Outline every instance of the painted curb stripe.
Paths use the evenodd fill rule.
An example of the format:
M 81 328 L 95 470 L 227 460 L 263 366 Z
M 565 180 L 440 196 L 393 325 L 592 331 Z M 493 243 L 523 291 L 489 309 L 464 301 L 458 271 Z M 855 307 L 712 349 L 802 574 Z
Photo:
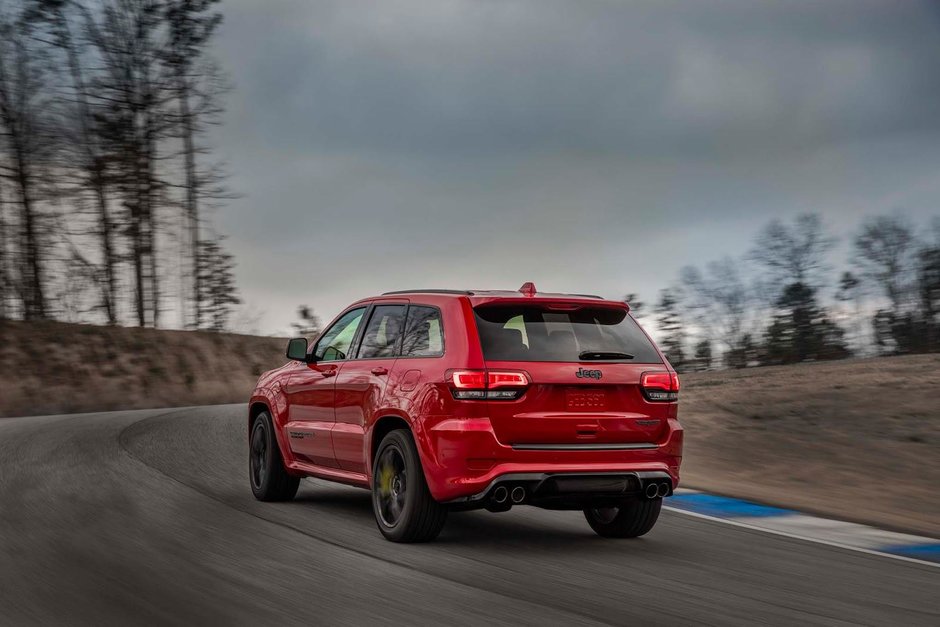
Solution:
M 728 497 L 699 493 L 697 494 L 682 494 L 671 497 L 668 502 L 671 507 L 677 508 L 720 517 L 762 517 L 792 515 L 799 513 L 791 510 L 762 505 Z
M 666 499 L 664 504 L 669 510 L 765 532 L 892 558 L 934 566 L 940 566 L 940 542 L 926 537 L 888 531 L 865 525 L 823 518 L 788 509 L 773 507 L 738 499 L 688 490 L 681 490 L 676 494 Z
M 884 547 L 882 550 L 889 553 L 929 561 L 940 563 L 940 543 L 929 543 L 926 544 Z

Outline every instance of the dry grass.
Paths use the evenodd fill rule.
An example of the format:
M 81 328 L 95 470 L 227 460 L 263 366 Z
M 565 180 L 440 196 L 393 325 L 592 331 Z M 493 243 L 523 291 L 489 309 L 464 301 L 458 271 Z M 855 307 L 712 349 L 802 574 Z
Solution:
M 940 355 L 879 358 L 684 375 L 680 419 L 686 429 L 686 451 L 683 465 L 684 485 L 852 520 L 940 536 L 940 385 Z
M 260 373 L 283 363 L 286 341 L 282 339 L 202 332 L 171 331 L 44 322 L 40 323 L 0 322 L 0 416 L 52 414 L 57 413 L 197 405 L 246 401 Z

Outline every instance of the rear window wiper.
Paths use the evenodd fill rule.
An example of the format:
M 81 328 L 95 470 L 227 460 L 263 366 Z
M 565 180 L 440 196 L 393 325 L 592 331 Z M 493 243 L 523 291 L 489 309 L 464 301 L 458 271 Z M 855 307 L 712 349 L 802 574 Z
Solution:
M 584 351 L 579 354 L 579 359 L 584 360 L 605 360 L 628 359 L 634 359 L 634 355 L 626 353 L 613 351 Z

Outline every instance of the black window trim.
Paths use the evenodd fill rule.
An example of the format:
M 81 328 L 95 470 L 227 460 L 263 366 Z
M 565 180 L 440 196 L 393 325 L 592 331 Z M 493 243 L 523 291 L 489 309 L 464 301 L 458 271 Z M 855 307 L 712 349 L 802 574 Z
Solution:
M 439 317 L 439 321 L 441 336 L 441 351 L 439 355 L 408 355 L 406 356 L 401 354 L 401 341 L 399 345 L 398 358 L 403 359 L 440 359 L 444 357 L 446 353 L 446 338 L 443 319 L 443 313 L 440 307 L 433 305 L 418 303 L 409 303 L 406 313 L 404 329 L 402 335 L 402 343 L 404 337 L 408 330 L 408 325 L 411 306 L 420 307 L 437 310 Z
M 368 310 L 366 313 L 367 318 L 365 324 L 361 328 L 354 340 L 355 351 L 353 357 L 348 361 L 360 361 L 381 360 L 396 359 L 400 356 L 402 339 L 404 335 L 407 318 L 408 308 L 410 304 L 408 301 L 396 302 L 381 301 L 370 303 Z M 380 306 L 399 306 L 404 307 L 405 313 L 403 318 L 402 331 L 398 340 L 398 346 L 396 347 L 395 354 L 389 356 L 367 357 L 360 357 L 361 343 L 366 329 L 372 318 L 375 309 Z
M 370 304 L 358 304 L 360 305 L 350 307 L 337 316 L 334 323 L 328 327 L 318 336 L 311 349 L 309 355 L 316 356 L 316 350 L 321 340 L 343 317 L 352 312 L 361 309 L 363 310 L 363 319 L 368 315 L 371 309 Z M 358 341 L 363 331 L 363 325 L 361 321 L 351 341 L 350 348 L 350 353 L 353 347 L 358 345 Z M 316 360 L 315 363 L 334 363 L 350 361 L 353 359 L 348 356 L 344 359 L 324 360 Z
M 446 354 L 446 337 L 443 318 L 443 312 L 439 306 L 420 303 L 413 303 L 409 301 L 374 301 L 350 308 L 337 317 L 337 321 L 344 315 L 358 309 L 364 309 L 363 318 L 351 343 L 350 354 L 355 355 L 342 360 L 332 360 L 316 363 L 334 363 L 341 362 L 398 359 L 442 359 Z M 391 356 L 369 357 L 360 357 L 361 343 L 366 329 L 371 320 L 375 307 L 384 305 L 393 306 L 405 306 L 405 312 L 403 326 L 396 350 L 396 354 Z M 408 317 L 412 306 L 433 309 L 438 312 L 441 332 L 441 352 L 437 355 L 402 355 L 402 343 L 407 330 Z M 331 329 L 332 324 L 321 336 Z M 320 338 L 314 344 L 314 351 Z

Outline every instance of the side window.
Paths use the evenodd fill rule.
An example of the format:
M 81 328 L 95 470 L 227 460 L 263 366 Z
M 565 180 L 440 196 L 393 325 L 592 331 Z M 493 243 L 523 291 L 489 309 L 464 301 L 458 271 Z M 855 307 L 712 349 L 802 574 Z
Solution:
M 360 323 L 365 310 L 363 307 L 346 312 L 321 338 L 314 347 L 314 356 L 317 361 L 334 361 L 346 359 L 351 344 Z
M 357 358 L 368 358 L 391 357 L 396 356 L 405 316 L 405 305 L 379 305 L 374 308 L 372 315 L 366 328 Z
M 424 357 L 434 357 L 443 355 L 443 333 L 440 310 L 434 307 L 420 306 L 412 306 L 409 310 L 405 334 L 402 345 L 401 356 Z

